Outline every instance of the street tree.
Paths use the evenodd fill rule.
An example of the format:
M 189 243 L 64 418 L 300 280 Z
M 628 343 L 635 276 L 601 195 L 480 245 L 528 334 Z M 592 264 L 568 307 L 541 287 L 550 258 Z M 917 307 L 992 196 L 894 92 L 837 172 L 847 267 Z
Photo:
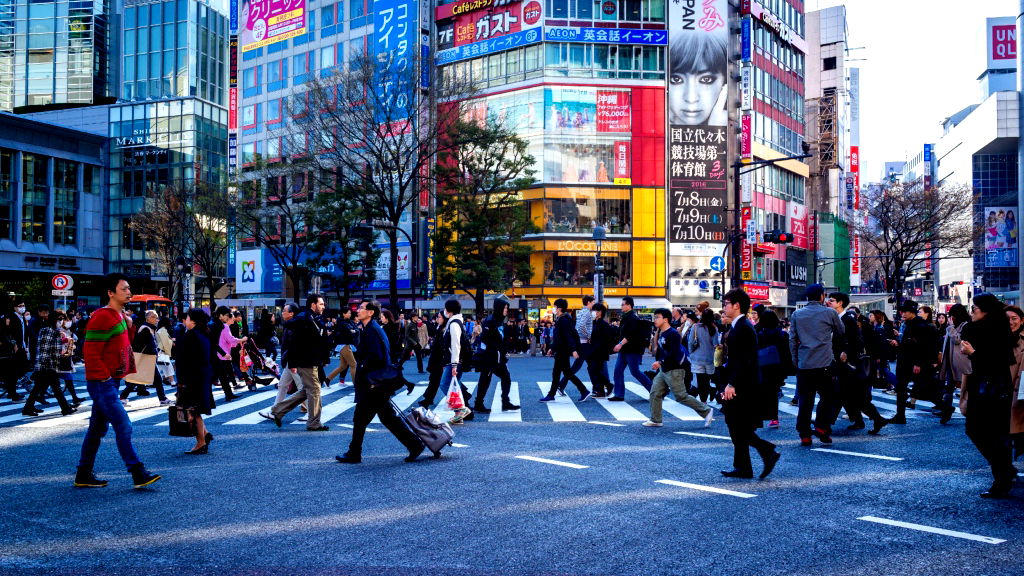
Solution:
M 307 264 L 312 268 L 332 270 L 334 290 L 341 304 L 349 301 L 353 283 L 365 284 L 375 279 L 377 258 L 381 252 L 372 247 L 372 229 L 365 223 L 367 210 L 362 204 L 346 200 L 351 194 L 322 189 L 309 205 L 307 224 L 314 231 L 308 244 L 310 257 Z
M 481 122 L 461 121 L 454 123 L 445 137 L 451 142 L 440 155 L 437 167 L 438 181 L 438 225 L 434 235 L 435 260 L 439 286 L 465 292 L 473 297 L 478 311 L 483 310 L 485 292 L 504 292 L 516 281 L 528 281 L 532 274 L 530 263 L 531 247 L 521 243 L 524 235 L 537 232 L 522 196 L 522 191 L 534 183 L 534 157 L 528 153 L 528 143 L 510 129 L 491 120 Z
M 888 290 L 895 292 L 898 306 L 902 298 L 902 288 L 907 278 L 916 273 L 925 271 L 929 260 L 934 260 L 941 253 L 944 259 L 969 257 L 976 231 L 971 210 L 976 197 L 969 186 L 949 185 L 939 188 L 926 189 L 919 184 L 898 184 L 869 188 L 862 198 L 862 203 L 867 206 L 867 224 L 854 224 L 853 231 L 859 235 L 869 254 L 875 256 Z
M 398 263 L 398 243 L 405 238 L 401 224 L 423 195 L 429 195 L 434 160 L 445 145 L 444 134 L 459 116 L 463 100 L 473 92 L 468 79 L 452 75 L 438 75 L 432 78 L 429 95 L 419 90 L 422 70 L 433 75 L 431 62 L 412 58 L 399 65 L 387 58 L 357 53 L 346 67 L 327 77 L 315 75 L 305 84 L 303 92 L 289 99 L 289 113 L 299 130 L 291 129 L 283 136 L 288 149 L 302 156 L 301 161 L 320 184 L 340 191 L 339 200 L 358 203 L 365 208 L 366 216 L 386 239 L 391 263 Z M 391 265 L 388 272 L 390 302 L 397 303 L 397 266 Z
M 244 241 L 267 249 L 290 283 L 289 297 L 298 300 L 303 293 L 303 287 L 310 275 L 305 261 L 308 257 L 307 245 L 316 232 L 308 228 L 307 219 L 313 194 L 313 180 L 300 163 L 292 162 L 290 158 L 284 157 L 279 161 L 267 162 L 259 158 L 248 171 L 244 180 L 238 183 L 234 222 L 237 233 Z
M 211 310 L 216 309 L 216 294 L 228 283 L 227 257 L 230 249 L 228 227 L 233 214 L 233 209 L 223 191 L 207 185 L 196 185 L 186 205 L 184 229 L 188 238 L 189 254 L 185 259 L 186 265 L 192 266 L 199 271 L 199 283 L 207 290 Z
M 146 251 L 153 260 L 157 273 L 165 273 L 171 286 L 172 298 L 180 301 L 183 291 L 178 278 L 174 271 L 176 262 L 187 257 L 189 251 L 188 232 L 185 225 L 188 219 L 187 212 L 187 191 L 180 187 L 168 186 L 157 190 L 151 190 L 143 200 L 143 208 L 130 218 L 128 225 L 135 235 L 143 241 Z

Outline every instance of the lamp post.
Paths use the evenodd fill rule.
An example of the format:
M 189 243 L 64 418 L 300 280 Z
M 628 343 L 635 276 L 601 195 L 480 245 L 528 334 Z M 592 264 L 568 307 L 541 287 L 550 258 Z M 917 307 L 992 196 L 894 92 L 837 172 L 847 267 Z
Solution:
M 606 231 L 604 227 L 599 225 L 595 225 L 593 231 L 592 237 L 596 244 L 596 250 L 594 266 L 594 293 L 595 301 L 599 303 L 603 302 L 603 266 L 601 260 L 601 253 L 603 241 L 606 239 Z
M 177 277 L 179 289 L 178 295 L 179 297 L 179 311 L 185 311 L 185 278 L 184 273 L 187 266 L 187 262 L 183 257 L 179 256 L 175 261 L 175 268 L 177 273 Z

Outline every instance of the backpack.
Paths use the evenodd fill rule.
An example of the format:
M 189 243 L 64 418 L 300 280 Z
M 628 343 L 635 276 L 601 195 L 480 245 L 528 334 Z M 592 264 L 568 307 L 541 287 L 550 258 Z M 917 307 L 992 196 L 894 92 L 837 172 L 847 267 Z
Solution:
M 457 320 L 451 321 L 462 327 L 460 341 L 460 357 L 457 361 L 459 365 L 459 369 L 461 373 L 471 372 L 473 369 L 473 352 L 471 342 L 465 326 L 462 321 Z M 445 334 L 450 334 L 450 330 L 446 327 Z M 446 355 L 450 353 L 450 345 L 446 351 Z M 449 361 L 455 361 L 454 359 Z
M 650 348 L 652 338 L 654 331 L 654 325 L 652 321 L 638 317 L 638 327 L 637 329 L 642 335 L 643 348 Z

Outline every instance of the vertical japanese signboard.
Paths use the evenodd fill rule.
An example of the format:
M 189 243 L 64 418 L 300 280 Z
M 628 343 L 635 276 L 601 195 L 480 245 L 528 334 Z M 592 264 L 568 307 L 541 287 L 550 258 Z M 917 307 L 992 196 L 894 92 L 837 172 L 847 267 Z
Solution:
M 376 112 L 379 122 L 393 122 L 409 118 L 415 84 L 420 78 L 414 74 L 416 51 L 416 41 L 419 35 L 418 19 L 418 3 L 414 0 L 374 0 L 374 52 L 377 57 L 377 88 L 381 98 L 382 108 Z
M 306 0 L 241 0 L 241 10 L 239 14 L 240 34 L 240 45 L 243 52 L 255 49 L 304 34 L 306 30 Z
M 672 249 L 674 245 L 698 243 L 723 243 L 727 240 L 725 214 L 728 180 L 727 139 L 727 116 L 728 0 L 705 0 L 701 9 L 694 9 L 689 2 L 670 2 L 668 12 L 668 39 L 669 70 L 667 92 L 667 114 L 669 126 L 668 151 L 668 178 L 670 217 L 670 253 L 681 253 Z

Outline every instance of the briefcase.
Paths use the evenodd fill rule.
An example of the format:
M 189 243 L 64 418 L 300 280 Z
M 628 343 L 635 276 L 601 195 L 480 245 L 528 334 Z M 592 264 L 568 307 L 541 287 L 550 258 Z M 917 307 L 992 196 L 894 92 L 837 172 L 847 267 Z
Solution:
M 193 429 L 193 425 L 189 418 L 189 409 L 181 406 L 174 405 L 168 407 L 169 431 L 169 436 L 184 437 L 194 437 L 195 433 Z

